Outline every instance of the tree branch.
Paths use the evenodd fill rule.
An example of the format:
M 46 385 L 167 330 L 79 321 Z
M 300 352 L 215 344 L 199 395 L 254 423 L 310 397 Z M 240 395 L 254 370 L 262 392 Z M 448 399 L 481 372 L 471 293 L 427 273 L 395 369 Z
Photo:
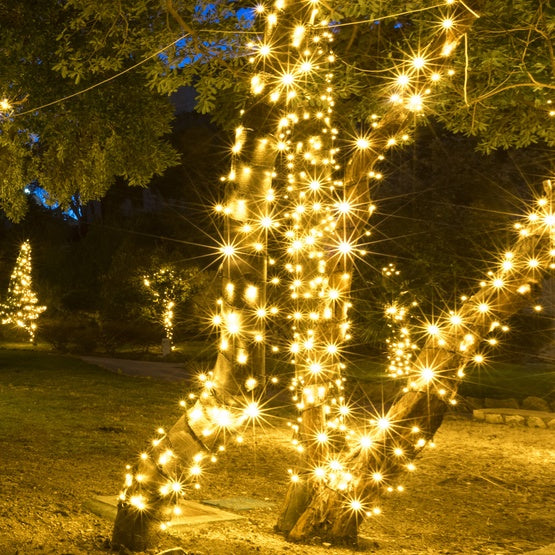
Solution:
M 177 11 L 173 5 L 173 0 L 166 0 L 166 10 L 181 27 L 184 31 L 190 35 L 193 41 L 193 44 L 196 51 L 198 53 L 206 55 L 207 52 L 203 45 L 198 41 L 198 36 L 192 27 L 189 26 Z

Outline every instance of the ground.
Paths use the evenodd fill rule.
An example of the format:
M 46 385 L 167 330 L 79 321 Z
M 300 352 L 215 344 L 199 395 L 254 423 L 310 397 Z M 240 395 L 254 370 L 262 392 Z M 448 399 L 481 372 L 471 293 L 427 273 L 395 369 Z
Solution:
M 83 505 L 94 495 L 117 494 L 122 483 L 123 465 L 142 448 L 148 437 L 144 429 L 154 429 L 166 417 L 171 425 L 176 411 L 164 407 L 175 392 L 176 385 L 112 374 L 73 360 L 70 373 L 60 370 L 62 359 L 52 359 L 51 368 L 40 370 L 11 366 L 0 355 L 0 426 L 2 473 L 0 484 L 0 554 L 5 555 L 96 555 L 109 553 L 110 522 L 90 513 Z M 417 471 L 407 477 L 405 494 L 394 494 L 382 503 L 383 513 L 366 521 L 361 528 L 360 551 L 382 555 L 419 554 L 504 554 L 528 552 L 553 542 L 555 531 L 552 493 L 555 489 L 555 431 L 472 422 L 467 415 L 450 415 L 436 436 L 436 448 L 426 450 L 417 463 Z M 176 535 L 166 534 L 149 554 L 179 546 L 191 555 L 290 554 L 302 555 L 345 554 L 353 551 L 320 545 L 291 545 L 273 532 L 277 509 L 287 486 L 287 468 L 295 464 L 283 422 L 277 419 L 267 435 L 258 432 L 245 446 L 230 449 L 208 473 L 202 489 L 193 497 L 208 499 L 232 496 L 246 496 L 273 502 L 276 508 L 244 512 L 245 520 L 192 528 Z M 152 399 L 151 411 L 144 406 L 146 397 Z

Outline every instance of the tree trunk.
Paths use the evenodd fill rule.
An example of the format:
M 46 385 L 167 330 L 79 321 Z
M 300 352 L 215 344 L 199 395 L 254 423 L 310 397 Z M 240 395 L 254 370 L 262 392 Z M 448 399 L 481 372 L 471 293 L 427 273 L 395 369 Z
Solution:
M 214 402 L 209 400 L 203 405 L 199 402 L 180 418 L 167 434 L 163 430 L 159 430 L 160 436 L 152 442 L 152 446 L 141 455 L 137 463 L 127 468 L 125 488 L 120 495 L 112 537 L 112 547 L 122 546 L 134 551 L 142 551 L 151 546 L 158 533 L 166 527 L 178 505 L 185 489 L 185 482 L 195 483 L 197 474 L 190 471 L 197 460 L 199 463 L 212 446 L 205 444 L 203 433 L 211 422 L 207 422 L 205 414 L 192 416 L 193 411 L 201 411 Z
M 373 438 L 372 449 L 362 449 L 358 446 L 353 447 L 342 459 L 344 467 L 348 469 L 352 475 L 358 477 L 355 485 L 347 491 L 333 488 L 310 476 L 305 477 L 306 482 L 302 484 L 291 484 L 276 529 L 287 536 L 292 541 L 305 541 L 312 538 L 317 538 L 334 544 L 357 545 L 358 524 L 371 513 L 372 505 L 381 495 L 384 485 L 373 478 L 376 472 L 388 477 L 388 483 L 393 483 L 395 477 L 406 471 L 406 462 L 413 459 L 421 449 L 415 447 L 415 428 L 419 429 L 418 438 L 431 439 L 441 424 L 447 407 L 446 403 L 435 395 L 424 392 L 409 391 L 392 407 L 387 416 L 391 421 L 400 423 L 395 436 L 395 448 L 403 450 L 405 456 L 401 461 L 392 456 L 391 441 L 387 431 L 382 431 Z M 351 507 L 350 502 L 354 500 L 359 501 L 361 505 L 360 509 Z
M 114 549 L 123 546 L 132 551 L 143 551 L 156 543 L 156 537 L 160 532 L 156 528 L 156 523 L 158 519 L 153 516 L 151 512 L 147 513 L 139 512 L 133 507 L 128 504 L 122 504 L 120 501 L 118 508 L 113 530 L 111 544 Z
M 343 485 L 328 472 L 325 480 L 307 472 L 303 477 L 303 484 L 291 484 L 276 529 L 293 541 L 304 541 L 311 538 L 318 538 L 335 544 L 355 544 L 358 526 L 365 516 L 372 516 L 375 503 L 386 493 L 401 485 L 398 481 L 406 471 L 413 468 L 412 462 L 435 434 L 450 403 L 454 403 L 458 387 L 464 377 L 464 370 L 473 360 L 481 341 L 491 344 L 497 343 L 496 334 L 505 327 L 496 318 L 507 318 L 529 303 L 530 297 L 540 280 L 543 269 L 552 267 L 552 233 L 553 195 L 551 182 L 545 181 L 544 186 L 547 197 L 533 218 L 524 219 L 524 224 L 518 224 L 519 237 L 511 251 L 507 252 L 497 271 L 490 273 L 478 292 L 464 303 L 459 311 L 457 320 L 452 320 L 453 312 L 444 316 L 442 331 L 433 330 L 412 366 L 412 373 L 404 393 L 370 432 L 370 441 L 363 446 L 361 442 L 352 444 L 348 450 L 337 457 L 341 461 L 342 471 L 353 478 Z

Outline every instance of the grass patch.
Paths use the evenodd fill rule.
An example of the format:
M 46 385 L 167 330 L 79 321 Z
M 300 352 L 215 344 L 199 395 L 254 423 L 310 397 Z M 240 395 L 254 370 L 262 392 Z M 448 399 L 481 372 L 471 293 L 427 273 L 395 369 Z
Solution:
M 512 397 L 521 398 L 529 396 L 537 396 L 551 401 L 555 400 L 555 374 L 552 364 L 541 363 L 516 364 L 499 362 L 482 368 L 475 368 L 469 372 L 460 390 L 461 394 L 475 397 L 508 398 Z
M 490 365 L 468 369 L 466 377 L 459 390 L 460 395 L 476 397 L 502 398 L 536 396 L 550 400 L 555 400 L 555 374 L 552 363 L 536 363 L 520 364 L 500 362 L 495 362 Z M 385 373 L 387 363 L 368 358 L 359 358 L 347 363 L 346 375 L 353 381 L 380 383 L 389 381 L 389 377 Z
M 138 447 L 137 440 L 144 442 L 153 432 L 153 418 L 158 422 L 170 421 L 178 414 L 177 403 L 182 387 L 153 379 L 135 378 L 115 374 L 72 357 L 41 352 L 0 350 L 0 435 L 12 445 L 24 443 L 31 452 L 42 452 L 45 456 L 56 458 L 68 456 L 83 458 L 102 450 L 104 454 L 124 456 L 121 450 L 128 451 L 127 445 Z

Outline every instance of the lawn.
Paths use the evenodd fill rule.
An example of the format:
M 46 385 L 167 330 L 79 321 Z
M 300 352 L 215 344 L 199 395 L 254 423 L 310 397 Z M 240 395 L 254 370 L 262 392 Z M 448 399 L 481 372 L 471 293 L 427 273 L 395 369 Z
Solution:
M 106 371 L 73 358 L 41 352 L 0 350 L 0 439 L 3 476 L 0 488 L 0 553 L 38 553 L 42 543 L 46 552 L 61 553 L 66 551 L 46 550 L 54 538 L 58 541 L 67 541 L 68 549 L 80 537 L 98 529 L 101 535 L 108 534 L 108 526 L 82 511 L 82 503 L 92 495 L 117 492 L 122 479 L 124 465 L 135 456 L 158 425 L 172 421 L 179 413 L 177 402 L 182 387 L 157 380 L 131 378 Z M 43 535 L 36 531 L 43 526 L 49 531 Z M 94 552 L 89 544 L 82 553 Z
M 537 396 L 555 403 L 555 371 L 552 363 L 543 362 L 525 363 L 515 363 L 496 361 L 492 363 L 467 369 L 465 378 L 459 390 L 460 395 L 483 398 L 487 397 L 500 399 L 511 398 L 523 399 L 528 396 Z M 385 372 L 386 362 L 361 358 L 352 360 L 347 367 L 347 375 L 356 381 L 367 382 L 377 382 L 390 381 Z
M 171 424 L 179 414 L 178 399 L 186 386 L 150 379 L 132 378 L 105 371 L 74 358 L 41 352 L 0 350 L 0 456 L 3 474 L 0 483 L 0 551 L 1 555 L 67 554 L 78 555 L 107 553 L 112 524 L 88 512 L 82 505 L 93 496 L 118 493 L 126 463 L 132 461 L 158 426 Z M 467 554 L 520 553 L 551 543 L 555 535 L 550 493 L 555 490 L 555 431 L 475 423 L 456 414 L 449 416 L 436 437 L 437 448 L 427 450 L 417 462 L 418 471 L 405 479 L 406 494 L 396 494 L 382 503 L 383 515 L 367 520 L 361 529 L 363 551 L 385 555 L 455 553 Z M 352 552 L 318 545 L 304 546 L 287 544 L 272 531 L 278 505 L 285 492 L 288 468 L 296 463 L 280 419 L 265 437 L 259 430 L 254 442 L 230 450 L 213 469 L 197 497 L 250 496 L 275 503 L 276 510 L 262 509 L 250 512 L 244 521 L 193 528 L 178 535 L 165 535 L 152 554 L 175 545 L 197 555 L 236 555 L 252 553 L 314 555 Z

